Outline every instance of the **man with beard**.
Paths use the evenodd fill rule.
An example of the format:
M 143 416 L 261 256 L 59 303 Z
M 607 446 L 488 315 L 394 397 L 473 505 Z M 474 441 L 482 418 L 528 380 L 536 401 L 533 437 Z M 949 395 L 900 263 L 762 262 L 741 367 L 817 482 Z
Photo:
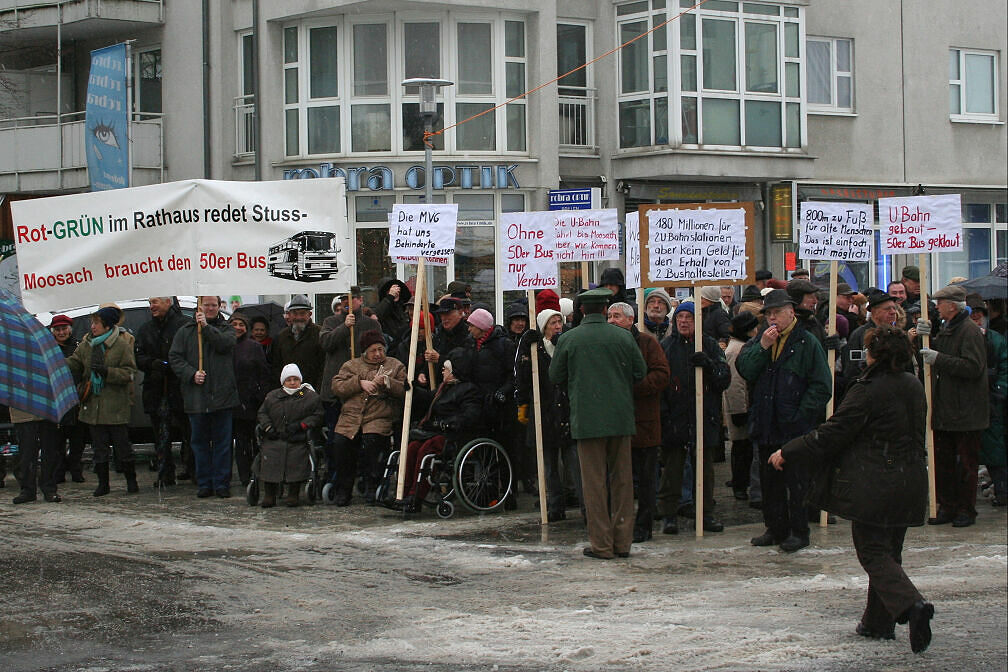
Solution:
M 670 322 L 669 317 L 673 309 L 671 298 L 663 288 L 656 288 L 647 292 L 644 309 L 644 325 L 647 331 L 653 335 L 659 342 L 664 339 L 669 329 Z
M 325 362 L 325 353 L 320 343 L 320 327 L 312 321 L 312 307 L 306 295 L 294 295 L 288 305 L 288 311 L 290 318 L 290 325 L 279 333 L 274 339 L 272 356 L 273 384 L 278 381 L 284 366 L 292 363 L 297 365 L 302 375 L 303 382 L 310 384 L 314 389 L 318 389 Z
M 190 479 L 194 469 L 189 437 L 189 424 L 184 411 L 179 380 L 169 364 L 168 359 L 173 339 L 180 328 L 187 321 L 173 297 L 149 297 L 151 320 L 140 327 L 136 333 L 135 354 L 137 367 L 144 373 L 142 388 L 142 399 L 145 412 L 149 415 L 154 434 L 158 473 L 154 487 L 174 485 L 176 481 L 176 470 L 172 449 L 172 440 L 175 436 L 181 439 L 182 445 L 180 457 L 186 471 L 177 477 L 182 480 Z
M 58 452 L 61 458 L 60 463 L 56 466 L 55 479 L 56 484 L 65 482 L 65 474 L 69 471 L 73 482 L 80 483 L 85 481 L 82 471 L 81 458 L 87 438 L 87 429 L 77 418 L 79 406 L 75 406 L 61 420 L 59 424 L 60 435 Z M 50 326 L 50 331 L 60 348 L 64 358 L 69 358 L 78 347 L 78 340 L 72 336 L 72 320 L 68 316 L 60 314 L 53 317 Z

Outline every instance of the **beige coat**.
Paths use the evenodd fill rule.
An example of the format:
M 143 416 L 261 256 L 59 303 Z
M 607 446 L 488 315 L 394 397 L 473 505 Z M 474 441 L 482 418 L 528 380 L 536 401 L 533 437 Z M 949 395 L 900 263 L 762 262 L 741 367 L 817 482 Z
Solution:
M 732 380 L 727 390 L 723 394 L 723 404 L 725 419 L 725 423 L 728 428 L 728 435 L 731 440 L 741 440 L 749 438 L 748 423 L 738 427 L 731 421 L 731 415 L 736 414 L 747 413 L 749 409 L 748 390 L 747 383 L 735 369 L 735 360 L 745 343 L 733 337 L 729 342 L 725 351 L 726 360 L 731 370 Z
M 400 361 L 389 356 L 381 365 L 366 363 L 361 356 L 344 363 L 332 382 L 332 392 L 344 402 L 335 432 L 352 440 L 358 433 L 370 433 L 390 436 L 402 416 L 402 400 L 405 394 L 406 369 Z M 378 395 L 366 396 L 360 385 L 361 379 L 372 380 L 381 366 L 380 380 L 384 382 L 386 372 L 388 383 Z
M 105 341 L 105 365 L 109 368 L 100 395 L 91 394 L 88 399 L 81 403 L 78 418 L 80 422 L 91 425 L 125 425 L 129 422 L 133 393 L 133 379 L 137 369 L 135 360 L 132 336 L 124 336 L 125 332 L 117 330 Z M 66 360 L 75 380 L 79 383 L 89 378 L 91 371 L 92 347 L 92 337 L 89 333 L 81 342 L 71 357 Z

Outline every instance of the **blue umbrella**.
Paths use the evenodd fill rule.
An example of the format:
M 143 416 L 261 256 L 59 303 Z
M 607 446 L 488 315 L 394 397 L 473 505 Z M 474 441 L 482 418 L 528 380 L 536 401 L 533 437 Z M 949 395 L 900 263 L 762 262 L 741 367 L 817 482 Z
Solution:
M 9 293 L 0 289 L 0 403 L 19 410 L 56 422 L 78 403 L 78 396 L 72 375 L 61 351 L 51 333 Z

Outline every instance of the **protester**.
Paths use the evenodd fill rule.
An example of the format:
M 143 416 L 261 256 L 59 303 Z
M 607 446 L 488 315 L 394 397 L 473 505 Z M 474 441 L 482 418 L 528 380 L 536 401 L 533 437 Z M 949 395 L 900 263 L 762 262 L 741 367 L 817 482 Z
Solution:
M 911 649 L 915 654 L 926 650 L 931 640 L 930 622 L 935 608 L 926 601 L 903 570 L 901 556 L 907 527 L 924 524 L 928 488 L 924 446 L 926 401 L 920 381 L 905 370 L 912 357 L 909 343 L 902 331 L 889 325 L 872 328 L 865 340 L 867 367 L 830 419 L 813 431 L 790 441 L 768 458 L 775 471 L 800 460 L 826 466 L 832 473 L 832 487 L 825 489 L 823 507 L 851 521 L 851 531 L 857 558 L 869 577 L 867 605 L 855 632 L 861 636 L 877 639 L 895 639 L 895 623 L 908 623 Z
M 969 317 L 966 307 L 966 293 L 963 288 L 952 285 L 935 292 L 934 297 L 942 325 L 930 338 L 930 348 L 921 348 L 920 353 L 925 364 L 929 364 L 933 383 L 932 408 L 936 492 L 938 507 L 937 516 L 928 521 L 932 524 L 952 523 L 956 527 L 970 526 L 975 522 L 979 451 L 982 433 L 989 425 L 988 388 L 985 338 L 981 330 Z M 932 334 L 932 325 L 922 318 L 916 325 L 917 337 Z
M 598 288 L 611 290 L 609 305 L 618 302 L 629 302 L 628 296 L 626 292 L 625 281 L 622 271 L 616 267 L 609 267 L 603 270 L 598 284 Z M 584 314 L 580 309 L 580 302 L 584 292 L 574 297 L 572 307 L 573 313 L 572 317 L 574 326 L 578 326 L 583 318 Z
M 677 518 L 683 483 L 683 472 L 687 456 L 691 456 L 693 466 L 698 469 L 695 449 L 697 436 L 695 375 L 697 368 L 702 368 L 703 392 L 703 497 L 704 513 L 702 523 L 704 531 L 721 532 L 724 525 L 714 517 L 714 489 L 713 452 L 721 441 L 722 412 L 722 394 L 730 385 L 731 375 L 719 343 L 711 336 L 704 334 L 702 338 L 702 352 L 696 352 L 695 303 L 687 301 L 680 304 L 673 314 L 675 329 L 662 341 L 661 346 L 670 370 L 670 382 L 663 394 L 661 405 L 663 471 L 657 499 L 659 513 L 663 518 L 663 534 L 678 534 Z
M 333 431 L 334 453 L 336 457 L 336 467 L 333 482 L 336 488 L 335 503 L 344 507 L 351 502 L 354 482 L 359 470 L 359 465 L 363 467 L 363 483 L 366 503 L 373 504 L 379 476 L 382 457 L 389 447 L 394 428 L 402 418 L 402 401 L 405 396 L 406 369 L 402 362 L 386 355 L 385 343 L 380 330 L 372 330 L 360 335 L 361 355 L 344 363 L 330 384 L 333 395 L 341 401 L 342 409 Z
M 640 543 L 651 539 L 656 509 L 656 481 L 658 474 L 658 450 L 662 443 L 661 395 L 669 383 L 669 365 L 661 346 L 652 334 L 640 331 L 634 322 L 634 309 L 628 304 L 619 301 L 608 308 L 608 323 L 631 331 L 646 365 L 646 376 L 634 385 L 633 391 L 634 401 L 635 433 L 631 443 L 632 464 L 634 480 L 637 484 L 637 511 L 634 524 L 633 543 Z
M 644 328 L 660 342 L 669 331 L 670 323 L 669 317 L 674 309 L 671 298 L 663 288 L 654 288 L 649 291 L 645 290 L 646 296 L 644 310 Z
M 730 285 L 720 287 L 721 293 L 721 300 L 722 306 L 726 311 L 730 317 L 735 314 L 738 303 L 736 298 L 735 287 Z
M 434 363 L 436 368 L 442 359 L 452 350 L 468 347 L 471 341 L 468 325 L 464 318 L 462 301 L 457 298 L 447 297 L 441 299 L 435 312 L 440 319 L 440 324 L 435 332 L 433 340 L 433 348 L 424 350 L 425 361 Z
M 604 313 L 613 293 L 605 288 L 581 293 L 581 308 L 584 318 L 580 326 L 564 334 L 559 340 L 549 371 L 551 381 L 556 384 L 566 384 L 571 405 L 571 436 L 577 440 L 590 546 L 583 551 L 587 557 L 603 559 L 628 556 L 632 541 L 633 519 L 633 495 L 630 438 L 635 432 L 633 417 L 633 385 L 645 377 L 646 366 L 637 345 L 628 331 L 605 323 Z
M 993 506 L 1003 506 L 1008 504 L 1008 447 L 1005 432 L 1006 398 L 1008 394 L 1008 345 L 1001 335 L 989 328 L 987 304 L 979 297 L 975 295 L 967 299 L 971 318 L 984 334 L 986 347 L 987 375 L 990 411 L 990 420 L 988 428 L 982 432 L 980 462 L 986 466 L 991 477 L 994 489 Z
M 242 486 L 248 485 L 251 475 L 251 465 L 258 447 L 255 435 L 257 413 L 271 387 L 269 376 L 270 369 L 262 348 L 250 338 L 248 331 L 250 320 L 239 311 L 231 316 L 230 324 L 235 332 L 234 362 L 235 378 L 240 404 L 234 408 L 232 416 L 232 431 L 234 443 L 234 460 Z
M 770 468 L 766 460 L 783 444 L 808 432 L 825 417 L 825 406 L 831 395 L 832 380 L 824 352 L 820 344 L 796 319 L 793 301 L 785 291 L 775 290 L 767 295 L 762 311 L 768 325 L 742 348 L 735 362 L 737 372 L 750 383 L 750 434 L 759 451 L 763 517 L 767 528 L 765 533 L 750 540 L 754 546 L 778 545 L 786 552 L 794 552 L 809 545 L 808 517 L 804 502 L 807 485 L 805 472 L 801 465 L 788 464 L 781 472 Z
M 736 313 L 748 312 L 758 316 L 762 313 L 763 298 L 757 285 L 748 285 L 742 293 L 741 302 L 738 306 Z
M 127 424 L 129 420 L 133 379 L 137 370 L 133 345 L 124 338 L 118 327 L 122 311 L 113 307 L 104 307 L 92 315 L 90 331 L 67 362 L 79 389 L 83 389 L 78 419 L 90 427 L 95 469 L 99 483 L 93 495 L 97 497 L 108 494 L 110 490 L 109 481 L 110 443 L 126 479 L 128 493 L 138 493 L 133 449 L 128 436 Z
M 435 323 L 433 314 L 421 311 L 418 321 L 418 329 L 416 341 L 414 380 L 409 384 L 413 385 L 418 384 L 430 388 L 432 383 L 428 381 L 429 367 L 425 358 L 426 344 L 426 334 L 429 330 L 433 337 L 435 330 Z M 411 330 L 404 333 L 405 338 L 399 342 L 393 351 L 394 357 L 408 367 L 409 361 L 410 345 L 409 336 Z
M 281 387 L 268 392 L 257 414 L 258 424 L 264 429 L 259 465 L 259 479 L 263 484 L 263 496 L 260 504 L 264 509 L 274 506 L 281 487 L 287 485 L 287 495 L 283 503 L 290 508 L 298 506 L 302 486 L 311 476 L 308 442 L 308 432 L 321 426 L 323 419 L 323 413 L 320 398 L 310 384 L 303 382 L 300 370 L 294 363 L 283 366 L 281 374 Z
M 315 390 L 319 387 L 325 363 L 325 353 L 320 343 L 320 327 L 312 321 L 312 306 L 306 295 L 294 295 L 289 304 L 290 325 L 275 337 L 272 348 L 272 366 L 275 380 L 277 380 L 282 368 L 289 363 L 297 364 L 306 382 Z
M 730 318 L 721 302 L 721 288 L 717 286 L 705 286 L 700 289 L 700 301 L 703 313 L 702 318 L 704 335 L 709 336 L 717 341 L 724 347 L 730 339 L 731 327 Z
M 17 477 L 20 488 L 19 494 L 12 499 L 13 504 L 22 504 L 36 501 L 40 489 L 46 502 L 57 503 L 61 501 L 56 480 L 56 473 L 61 465 L 61 451 L 63 444 L 58 425 L 52 421 L 9 407 L 10 419 L 16 431 L 19 450 L 19 467 Z
M 897 318 L 897 305 L 894 297 L 886 293 L 875 292 L 869 298 L 870 315 L 865 324 L 857 328 L 849 335 L 846 345 L 841 352 L 842 370 L 842 379 L 847 382 L 852 381 L 859 377 L 867 365 L 864 353 L 864 343 L 865 337 L 869 330 L 882 326 L 893 326 Z
M 902 282 L 898 281 L 890 281 L 887 286 L 886 293 L 892 297 L 897 306 L 902 307 L 908 298 L 906 288 Z
M 511 341 L 513 346 L 517 346 L 518 342 L 529 326 L 528 310 L 528 306 L 523 303 L 516 302 L 509 305 L 505 313 L 506 319 L 506 332 L 507 336 Z
M 269 322 L 267 318 L 263 316 L 253 316 L 251 319 L 251 328 L 250 335 L 253 341 L 259 344 L 263 349 L 268 361 L 270 360 L 273 339 L 269 336 Z
M 791 280 L 797 279 L 810 280 L 810 273 L 808 269 L 802 268 L 796 268 L 791 274 Z
M 762 290 L 769 286 L 767 282 L 773 278 L 773 274 L 771 271 L 764 269 L 760 269 L 755 272 L 755 286 L 758 290 Z
M 751 312 L 742 312 L 732 319 L 732 337 L 724 353 L 731 375 L 731 382 L 723 397 L 724 411 L 727 421 L 728 437 L 731 441 L 731 485 L 735 499 L 744 500 L 748 498 L 748 489 L 750 482 L 750 468 L 753 458 L 753 446 L 749 434 L 749 408 L 748 387 L 746 382 L 735 368 L 735 361 L 742 348 L 758 332 L 758 320 Z
M 194 467 L 189 435 L 189 423 L 184 411 L 179 380 L 168 362 L 169 352 L 176 333 L 186 321 L 174 297 L 149 297 L 151 319 L 139 328 L 136 335 L 135 356 L 138 369 L 143 372 L 142 399 L 144 410 L 150 418 L 154 437 L 158 471 L 154 487 L 175 485 L 177 477 L 183 480 L 192 478 Z M 181 440 L 180 458 L 183 465 L 183 473 L 177 475 L 172 446 L 175 437 Z
M 236 334 L 220 314 L 220 298 L 216 296 L 201 296 L 193 321 L 183 325 L 176 334 L 169 353 L 169 363 L 180 380 L 184 407 L 189 419 L 191 430 L 191 443 L 195 458 L 196 478 L 198 489 L 197 496 L 203 498 L 215 495 L 224 498 L 230 497 L 230 487 L 232 456 L 232 411 L 240 402 L 235 377 L 233 353 L 236 341 Z
M 57 440 L 59 457 L 58 463 L 55 468 L 55 480 L 57 484 L 65 482 L 67 472 L 69 472 L 72 481 L 76 483 L 85 482 L 81 461 L 88 432 L 86 426 L 78 420 L 79 404 L 65 414 L 59 423 L 59 436 Z M 53 317 L 50 324 L 50 330 L 65 359 L 70 358 L 80 342 L 73 336 L 71 319 L 67 315 L 59 314 Z
M 850 330 L 855 330 L 865 322 L 864 317 L 857 312 L 854 298 L 857 293 L 848 283 L 839 283 L 837 287 L 837 292 L 835 300 L 836 304 L 836 313 L 838 317 L 843 317 L 848 323 Z M 824 303 L 820 310 L 820 321 L 825 324 L 825 320 L 822 317 L 824 310 L 828 309 L 828 304 Z

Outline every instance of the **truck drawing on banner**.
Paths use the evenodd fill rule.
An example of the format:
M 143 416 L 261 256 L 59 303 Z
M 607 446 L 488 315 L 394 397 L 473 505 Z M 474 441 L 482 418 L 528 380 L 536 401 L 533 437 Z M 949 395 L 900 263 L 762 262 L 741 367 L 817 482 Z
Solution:
M 298 281 L 312 282 L 331 279 L 337 275 L 338 269 L 337 256 L 340 251 L 337 246 L 336 233 L 316 231 L 302 231 L 270 247 L 267 263 L 267 271 L 271 276 L 288 278 Z

